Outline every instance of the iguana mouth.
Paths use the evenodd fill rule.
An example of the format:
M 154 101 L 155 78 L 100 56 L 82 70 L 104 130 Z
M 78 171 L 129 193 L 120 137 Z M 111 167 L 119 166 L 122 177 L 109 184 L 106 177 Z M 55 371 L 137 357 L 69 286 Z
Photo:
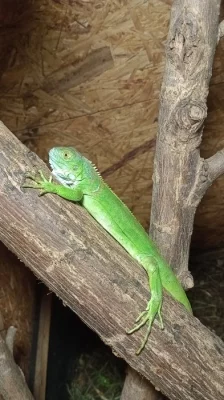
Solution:
M 66 169 L 61 169 L 57 164 L 51 157 L 49 160 L 49 163 L 52 170 L 52 173 L 56 176 L 60 176 L 58 177 L 65 178 L 66 180 L 66 175 L 70 174 L 69 173 L 69 171 L 64 170 Z

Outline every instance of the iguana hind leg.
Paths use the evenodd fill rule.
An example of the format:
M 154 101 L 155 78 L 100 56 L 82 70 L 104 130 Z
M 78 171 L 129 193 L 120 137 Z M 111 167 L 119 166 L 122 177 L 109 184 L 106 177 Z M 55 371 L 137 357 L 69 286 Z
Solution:
M 149 285 L 151 293 L 151 297 L 148 303 L 146 308 L 139 316 L 136 320 L 133 328 L 126 333 L 131 334 L 138 330 L 146 324 L 147 324 L 147 330 L 144 338 L 141 345 L 136 354 L 140 354 L 140 353 L 144 348 L 147 342 L 151 329 L 154 319 L 158 315 L 160 321 L 161 329 L 163 329 L 163 323 L 161 314 L 162 300 L 162 291 L 163 289 L 158 267 L 157 262 L 154 257 L 150 256 L 142 256 L 141 259 L 141 263 L 147 272 L 149 279 Z

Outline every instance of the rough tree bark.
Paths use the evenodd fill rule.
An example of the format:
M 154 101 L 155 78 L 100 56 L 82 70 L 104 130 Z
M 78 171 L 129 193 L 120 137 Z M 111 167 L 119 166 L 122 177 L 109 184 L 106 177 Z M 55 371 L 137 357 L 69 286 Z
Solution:
M 153 193 L 150 226 L 150 233 L 165 257 L 174 268 L 175 272 L 186 289 L 193 286 L 193 280 L 188 270 L 189 250 L 195 212 L 197 207 L 207 188 L 214 180 L 219 170 L 218 164 L 223 170 L 223 151 L 217 154 L 209 160 L 201 160 L 199 150 L 204 120 L 206 116 L 206 104 L 209 82 L 212 72 L 213 59 L 218 37 L 218 20 L 221 0 L 175 0 L 171 12 L 170 25 L 166 49 L 166 64 L 161 94 L 159 121 L 159 131 L 156 144 Z M 129 368 L 122 393 L 121 400 L 136 400 L 136 392 L 139 392 L 138 400 L 159 400 L 159 394 L 153 389 L 148 381 L 144 380 Z M 223 34 L 220 26 L 219 37 Z M 214 173 L 212 165 L 216 165 Z
M 133 368 L 129 367 L 128 366 L 127 373 L 122 391 L 121 398 L 120 400 L 137 400 L 135 399 L 142 400 L 162 400 L 163 396 L 154 387 L 151 383 L 151 382 L 146 379 L 135 371 Z
M 172 400 L 203 400 L 222 400 L 224 395 L 224 343 L 164 292 L 163 314 L 165 330 L 161 331 L 156 320 L 145 350 L 137 357 L 135 352 L 144 333 L 144 329 L 131 336 L 125 334 L 126 329 L 132 325 L 140 310 L 144 309 L 148 296 L 147 281 L 144 271 L 125 251 L 122 247 L 111 238 L 83 208 L 50 194 L 39 198 L 35 190 L 21 190 L 25 171 L 42 169 L 48 175 L 46 166 L 1 124 L 0 129 L 0 239 L 12 251 L 53 291 L 62 299 L 65 304 L 71 307 L 89 327 L 96 331 L 103 341 L 110 346 L 115 353 L 126 360 L 129 365 L 149 380 Z
M 207 114 L 207 108 L 206 104 L 209 83 L 212 73 L 212 65 L 218 37 L 218 20 L 221 0 L 176 0 L 172 8 L 171 21 L 166 51 L 167 59 L 161 93 L 159 120 L 159 129 L 157 138 L 153 180 L 154 180 L 154 187 L 152 199 L 151 232 L 161 251 L 177 273 L 185 288 L 193 287 L 193 280 L 188 271 L 189 248 L 196 208 L 201 200 L 206 189 L 212 182 L 215 176 L 212 164 L 218 172 L 217 164 L 219 157 L 223 157 L 222 152 L 208 160 L 201 159 L 199 146 L 202 138 L 203 124 Z

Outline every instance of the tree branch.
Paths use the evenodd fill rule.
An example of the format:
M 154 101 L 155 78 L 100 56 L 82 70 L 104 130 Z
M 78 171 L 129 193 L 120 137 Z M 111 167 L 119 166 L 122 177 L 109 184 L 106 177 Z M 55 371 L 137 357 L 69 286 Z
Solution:
M 164 292 L 163 314 L 165 330 L 161 331 L 156 320 L 145 350 L 138 356 L 134 355 L 145 332 L 144 328 L 134 335 L 126 335 L 125 331 L 132 325 L 135 318 L 145 306 L 148 299 L 147 279 L 143 270 L 125 251 L 118 243 L 111 238 L 83 208 L 51 194 L 39 198 L 35 190 L 25 190 L 20 188 L 26 171 L 42 169 L 45 173 L 49 173 L 45 165 L 1 124 L 0 129 L 1 152 L 0 157 L 0 239 L 12 251 L 54 292 L 91 328 L 96 331 L 105 343 L 112 347 L 113 351 L 128 362 L 130 366 L 143 375 L 172 400 L 190 400 L 211 399 L 222 400 L 224 395 L 224 343 L 195 318 L 186 312 L 184 308 Z
M 193 279 L 188 270 L 189 249 L 193 226 L 195 211 L 201 199 L 199 195 L 199 189 L 204 181 L 205 165 L 200 156 L 199 148 L 201 141 L 204 120 L 207 114 L 207 108 L 206 104 L 209 82 L 212 72 L 213 59 L 217 43 L 220 0 L 176 0 L 173 5 L 171 13 L 170 26 L 166 50 L 166 64 L 161 94 L 159 121 L 159 130 L 156 145 L 156 151 L 154 169 L 154 181 L 152 201 L 151 226 L 150 230 L 162 253 L 174 269 L 185 288 L 193 287 Z
M 221 150 L 214 155 L 206 160 L 205 160 L 208 165 L 208 180 L 209 182 L 208 187 L 212 184 L 214 180 L 221 176 L 223 173 L 224 175 L 224 149 Z
M 146 380 L 143 376 L 138 374 L 135 370 L 129 367 L 127 371 L 127 377 L 126 375 L 124 386 L 122 391 L 121 400 L 132 400 L 130 399 L 139 400 L 162 400 L 162 396 L 160 392 L 155 389 L 148 380 Z
M 13 353 L 14 341 L 17 330 L 14 326 L 10 326 L 7 331 L 5 340 L 6 344 L 12 355 L 13 355 Z
M 221 150 L 209 158 L 204 160 L 201 160 L 201 167 L 197 186 L 196 186 L 194 195 L 195 197 L 195 203 L 199 203 L 206 191 L 212 184 L 215 180 L 223 174 L 224 174 L 224 149 Z

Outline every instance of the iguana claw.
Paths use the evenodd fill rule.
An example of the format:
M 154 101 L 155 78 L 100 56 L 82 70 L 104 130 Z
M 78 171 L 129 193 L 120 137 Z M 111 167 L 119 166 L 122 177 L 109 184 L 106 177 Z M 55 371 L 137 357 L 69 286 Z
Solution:
M 49 179 L 46 178 L 41 170 L 38 170 L 38 172 L 40 176 L 39 178 L 31 173 L 29 172 L 25 173 L 26 178 L 27 178 L 33 181 L 33 183 L 26 183 L 21 186 L 22 188 L 26 188 L 41 189 L 41 191 L 39 194 L 39 196 L 41 196 L 46 193 L 51 192 L 52 192 L 52 176 L 49 177 Z
M 139 355 L 144 348 L 146 344 L 151 331 L 152 324 L 157 314 L 158 314 L 160 322 L 160 325 L 161 329 L 165 329 L 164 328 L 163 322 L 161 314 L 161 309 L 162 303 L 158 305 L 155 301 L 151 299 L 148 303 L 146 310 L 143 311 L 136 320 L 134 326 L 131 330 L 127 331 L 127 334 L 131 334 L 137 331 L 138 330 L 148 322 L 148 325 L 146 333 L 141 345 L 137 351 L 135 355 Z

